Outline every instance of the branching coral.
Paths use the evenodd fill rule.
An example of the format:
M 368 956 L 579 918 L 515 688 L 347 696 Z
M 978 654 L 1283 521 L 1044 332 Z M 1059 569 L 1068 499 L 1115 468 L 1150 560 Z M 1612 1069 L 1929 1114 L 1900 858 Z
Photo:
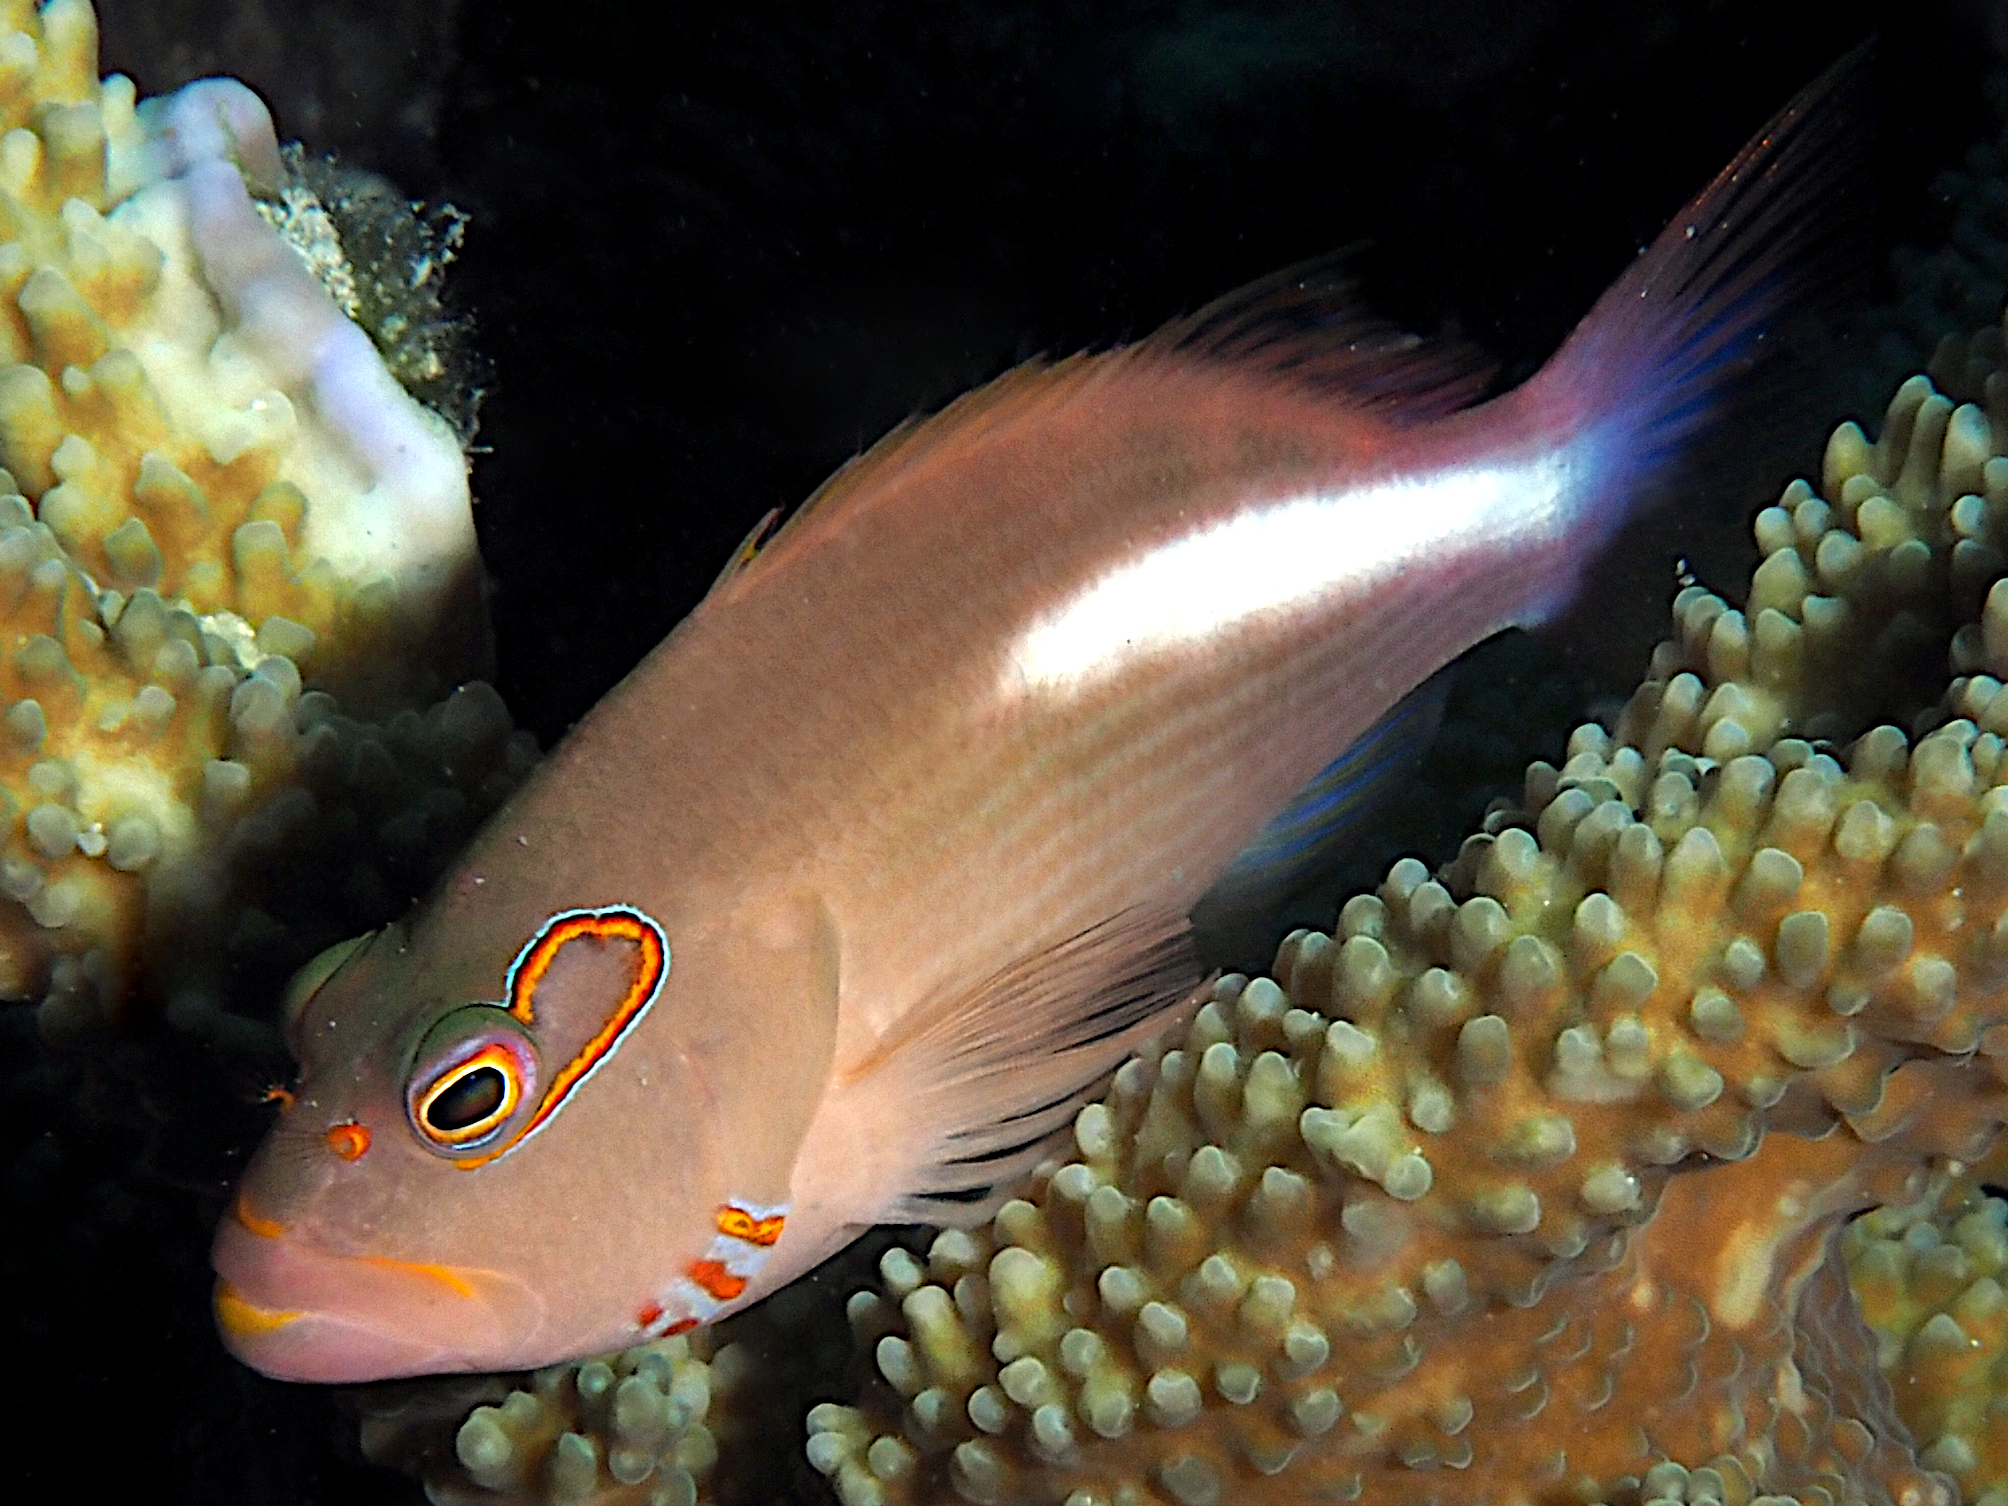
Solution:
M 941 1235 L 923 1262 L 889 1257 L 885 1291 L 852 1304 L 884 1381 L 861 1409 L 818 1408 L 809 1449 L 848 1506 L 885 1501 L 1501 1500 L 1953 1499 L 1909 1452 L 1832 1238 L 1848 1213 L 1911 1195 L 1930 1158 L 1979 1153 L 2008 1113 L 1998 1071 L 2008 967 L 2008 766 L 2008 587 L 1999 578 L 2008 496 L 1998 414 L 1952 404 L 1919 378 L 1901 389 L 1874 444 L 1848 424 L 1829 443 L 1820 490 L 1796 482 L 1756 523 L 1763 558 L 1744 611 L 1694 587 L 1677 602 L 1677 632 L 1615 730 L 1579 729 L 1563 768 L 1532 768 L 1521 808 L 1498 812 L 1438 880 L 1411 859 L 1342 911 L 1337 935 L 1293 934 L 1269 981 L 1226 978 L 1176 1048 L 1131 1064 L 1076 1125 L 1076 1151 L 980 1232 Z M 1957 676 L 1927 736 L 1877 726 L 1840 757 L 1816 742 L 1926 701 L 1914 670 L 1947 652 Z
M 420 1476 L 436 1506 L 638 1506 L 770 1506 L 778 1500 L 821 1499 L 826 1489 L 795 1447 L 801 1419 L 813 1400 L 840 1386 L 853 1358 L 842 1312 L 831 1296 L 870 1269 L 870 1257 L 891 1242 L 883 1232 L 865 1238 L 823 1269 L 716 1327 L 595 1358 L 520 1375 L 424 1379 L 362 1388 L 353 1394 L 362 1413 L 361 1444 L 368 1459 Z
M 595 1502 L 602 1506 L 692 1506 L 717 1462 L 719 1448 L 707 1421 L 714 1390 L 730 1390 L 745 1377 L 746 1356 L 733 1345 L 718 1351 L 712 1333 L 660 1340 L 603 1358 L 546 1367 L 511 1386 L 497 1378 L 378 1387 L 365 1395 L 362 1445 L 369 1457 L 423 1474 L 436 1506 L 469 1506 L 507 1501 Z M 441 1445 L 451 1437 L 451 1458 Z
M 278 192 L 286 174 L 265 108 L 242 85 L 214 80 L 141 104 L 129 79 L 96 77 L 96 26 L 87 0 L 8 0 L 0 6 L 0 464 L 0 619 L 7 637 L 0 686 L 0 997 L 44 997 L 45 1023 L 58 1034 L 93 1025 L 118 1009 L 144 973 L 148 933 L 221 940 L 236 922 L 233 894 L 218 874 L 242 821 L 288 795 L 271 821 L 303 819 L 297 796 L 308 785 L 324 795 L 358 769 L 342 770 L 328 704 L 300 699 L 303 688 L 337 691 L 349 711 L 382 715 L 421 704 L 485 664 L 486 640 L 464 462 L 452 430 L 398 387 L 372 345 L 254 205 L 250 188 Z M 444 772 L 476 806 L 508 726 L 491 697 L 478 709 L 480 768 Z M 464 723 L 477 702 L 464 700 L 440 725 Z

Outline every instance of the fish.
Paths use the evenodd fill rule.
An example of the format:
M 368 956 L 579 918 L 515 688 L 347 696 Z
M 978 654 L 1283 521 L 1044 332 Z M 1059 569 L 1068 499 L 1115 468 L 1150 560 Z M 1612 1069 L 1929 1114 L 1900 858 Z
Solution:
M 779 529 L 757 529 L 698 607 L 568 734 L 406 918 L 325 952 L 292 980 L 279 1014 L 299 1075 L 218 1226 L 214 1315 L 229 1351 L 267 1376 L 314 1383 L 528 1368 L 686 1331 L 759 1300 L 876 1223 L 973 1221 L 992 1210 L 1128 1054 L 1182 1017 L 1202 979 L 1188 917 L 1214 884 L 1316 848 L 1350 750 L 1456 656 L 1501 629 L 1551 620 L 1630 518 L 1665 501 L 1689 456 L 1773 364 L 1787 313 L 1829 280 L 1847 229 L 1838 138 L 1846 63 L 1777 115 L 1630 265 L 1535 376 L 1494 397 L 1476 357 L 1403 334 L 1365 314 L 1342 262 L 1279 273 L 1127 347 L 1025 365 L 888 437 L 841 470 Z

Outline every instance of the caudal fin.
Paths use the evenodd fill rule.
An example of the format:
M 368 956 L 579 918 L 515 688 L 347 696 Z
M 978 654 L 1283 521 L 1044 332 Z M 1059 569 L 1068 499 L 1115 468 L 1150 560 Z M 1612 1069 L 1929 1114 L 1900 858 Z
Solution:
M 1780 111 L 1676 217 L 1600 299 L 1521 395 L 1545 421 L 1582 435 L 1585 487 L 1576 526 L 1586 563 L 1629 518 L 1667 493 L 1670 475 L 1707 440 L 1748 433 L 1751 421 L 1776 423 L 1779 390 L 1797 334 L 1848 285 L 1861 262 L 1856 207 L 1848 191 L 1860 153 L 1854 145 L 1867 46 L 1842 59 Z M 1536 622 L 1565 603 L 1565 592 L 1538 604 L 1529 617 Z

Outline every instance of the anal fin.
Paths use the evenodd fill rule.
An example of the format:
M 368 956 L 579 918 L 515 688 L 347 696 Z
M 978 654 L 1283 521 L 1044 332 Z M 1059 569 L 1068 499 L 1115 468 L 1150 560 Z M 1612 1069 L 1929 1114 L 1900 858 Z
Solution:
M 964 1223 L 982 1217 L 1038 1162 L 1111 1072 L 1136 1049 L 1176 1021 L 1202 976 L 1184 917 L 1131 909 L 1009 965 L 975 987 L 928 1001 L 862 1060 L 839 1070 L 838 1088 L 870 1087 L 872 1097 L 909 1120 L 915 1149 L 910 1174 L 876 1214 L 879 1222 Z

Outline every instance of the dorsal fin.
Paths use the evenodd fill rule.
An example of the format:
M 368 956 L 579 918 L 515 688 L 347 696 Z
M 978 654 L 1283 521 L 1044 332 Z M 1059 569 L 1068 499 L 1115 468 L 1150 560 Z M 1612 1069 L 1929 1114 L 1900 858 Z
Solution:
M 1357 251 L 1348 249 L 1304 261 L 1234 290 L 1132 347 L 1134 357 L 1187 357 L 1269 374 L 1375 411 L 1401 423 L 1431 419 L 1473 404 L 1491 381 L 1495 363 L 1474 348 L 1446 338 L 1425 339 L 1383 320 L 1366 309 L 1350 267 Z
M 1299 264 L 1240 288 L 1130 346 L 1053 361 L 1036 357 L 951 402 L 937 413 L 905 420 L 833 474 L 771 536 L 761 540 L 764 524 L 728 563 L 706 600 L 747 579 L 754 565 L 812 546 L 821 526 L 841 516 L 847 504 L 904 470 L 924 464 L 939 443 L 950 436 L 967 443 L 991 425 L 1021 421 L 1040 410 L 1070 401 L 1111 375 L 1159 361 L 1252 373 L 1323 394 L 1395 422 L 1419 422 L 1468 406 L 1484 391 L 1494 371 L 1488 358 L 1454 341 L 1421 339 L 1367 313 L 1347 268 L 1351 252 L 1340 252 Z
M 753 556 L 742 559 L 743 544 L 706 596 L 708 601 L 748 578 L 753 566 L 777 560 L 813 544 L 821 528 L 844 513 L 846 504 L 902 471 L 925 462 L 939 442 L 951 435 L 966 441 L 994 424 L 1020 419 L 1044 407 L 1067 401 L 1098 377 L 1111 355 L 1081 354 L 1056 362 L 1037 357 L 962 395 L 932 415 L 917 415 L 900 423 L 826 479 L 771 535 L 758 542 Z
M 748 567 L 774 534 L 782 512 L 781 508 L 775 507 L 768 510 L 731 554 L 702 599 L 708 601 L 722 590 Z

